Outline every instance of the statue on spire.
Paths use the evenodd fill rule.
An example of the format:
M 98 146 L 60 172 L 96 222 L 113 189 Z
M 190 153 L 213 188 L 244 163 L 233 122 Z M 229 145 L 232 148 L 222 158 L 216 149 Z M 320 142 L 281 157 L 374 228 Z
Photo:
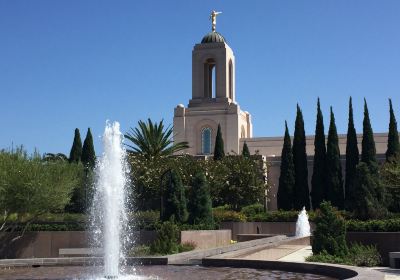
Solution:
M 221 14 L 223 12 L 216 12 L 214 9 L 211 13 L 210 18 L 212 22 L 212 32 L 215 32 L 216 30 L 216 19 L 217 15 Z

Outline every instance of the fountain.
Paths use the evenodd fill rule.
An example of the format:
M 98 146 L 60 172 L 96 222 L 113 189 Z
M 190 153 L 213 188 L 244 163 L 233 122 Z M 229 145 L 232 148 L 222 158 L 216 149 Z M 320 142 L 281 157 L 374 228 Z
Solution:
M 127 222 L 126 207 L 128 203 L 125 186 L 127 185 L 127 178 L 126 174 L 128 169 L 125 158 L 126 153 L 122 145 L 123 136 L 120 130 L 120 126 L 118 122 L 111 123 L 107 122 L 103 136 L 103 145 L 104 151 L 102 156 L 96 167 L 96 178 L 95 190 L 91 214 L 91 223 L 93 235 L 93 241 L 97 241 L 101 240 L 102 244 L 96 243 L 97 246 L 102 245 L 104 258 L 104 274 L 106 279 L 114 279 L 119 277 L 119 264 L 124 258 L 122 247 L 123 243 L 129 238 L 126 228 Z
M 296 224 L 296 231 L 295 236 L 298 237 L 303 237 L 310 236 L 311 234 L 310 230 L 310 226 L 308 218 L 308 215 L 305 209 L 305 207 L 303 207 L 303 209 L 299 212 L 298 217 Z

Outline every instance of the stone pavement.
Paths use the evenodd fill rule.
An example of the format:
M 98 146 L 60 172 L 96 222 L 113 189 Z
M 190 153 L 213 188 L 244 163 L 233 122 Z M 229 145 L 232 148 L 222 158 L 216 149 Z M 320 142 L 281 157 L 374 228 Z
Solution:
M 281 261 L 300 262 L 304 262 L 306 257 L 312 255 L 312 250 L 311 246 L 307 246 L 298 250 L 279 259 Z M 393 269 L 386 267 L 375 267 L 369 269 L 379 271 L 385 273 L 385 280 L 400 280 L 400 269 Z

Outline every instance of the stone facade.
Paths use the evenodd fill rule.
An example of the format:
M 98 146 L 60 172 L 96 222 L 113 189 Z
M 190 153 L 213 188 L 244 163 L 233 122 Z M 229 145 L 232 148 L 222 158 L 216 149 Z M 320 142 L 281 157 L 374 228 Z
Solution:
M 224 141 L 225 151 L 231 153 L 240 153 L 240 138 L 247 137 L 252 137 L 252 127 L 250 114 L 241 110 L 235 99 L 236 94 L 235 89 L 235 58 L 231 49 L 225 42 L 212 42 L 210 43 L 195 44 L 192 54 L 192 96 L 187 107 L 181 104 L 176 107 L 174 111 L 174 142 L 187 141 L 190 147 L 182 152 L 194 155 L 211 155 L 214 150 L 214 145 L 218 124 L 221 126 L 221 130 Z
M 235 58 L 232 50 L 227 44 L 223 36 L 215 31 L 209 33 L 203 38 L 202 43 L 195 45 L 192 52 L 192 96 L 187 107 L 180 103 L 174 110 L 174 142 L 188 141 L 190 147 L 179 153 L 186 153 L 197 156 L 209 156 L 213 154 L 218 123 L 221 127 L 225 153 L 240 154 L 245 141 L 251 154 L 258 154 L 269 163 L 267 177 L 270 188 L 267 195 L 266 205 L 269 210 L 277 209 L 276 197 L 280 173 L 280 159 L 283 143 L 283 137 L 252 137 L 252 130 L 251 115 L 246 111 L 242 111 L 236 101 L 235 80 Z M 306 136 L 306 150 L 308 157 L 309 188 L 311 188 L 311 179 L 313 167 L 314 143 L 314 136 Z M 383 160 L 387 145 L 387 133 L 374 134 L 378 158 Z M 345 165 L 346 135 L 339 135 L 339 146 L 342 157 L 343 171 Z M 358 135 L 359 150 L 361 151 L 362 135 Z

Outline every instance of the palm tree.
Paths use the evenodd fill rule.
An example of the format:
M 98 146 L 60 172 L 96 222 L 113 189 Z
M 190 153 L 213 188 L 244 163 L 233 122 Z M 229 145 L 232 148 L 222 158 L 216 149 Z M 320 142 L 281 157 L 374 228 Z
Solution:
M 159 124 L 148 119 L 147 123 L 140 120 L 138 123 L 138 127 L 134 128 L 130 128 L 130 132 L 127 133 L 123 136 L 135 145 L 131 145 L 125 144 L 129 147 L 128 152 L 141 154 L 148 159 L 171 155 L 176 152 L 183 150 L 189 147 L 187 142 L 182 142 L 174 143 L 172 139 L 173 129 L 171 126 L 164 128 L 163 120 L 161 120 Z

